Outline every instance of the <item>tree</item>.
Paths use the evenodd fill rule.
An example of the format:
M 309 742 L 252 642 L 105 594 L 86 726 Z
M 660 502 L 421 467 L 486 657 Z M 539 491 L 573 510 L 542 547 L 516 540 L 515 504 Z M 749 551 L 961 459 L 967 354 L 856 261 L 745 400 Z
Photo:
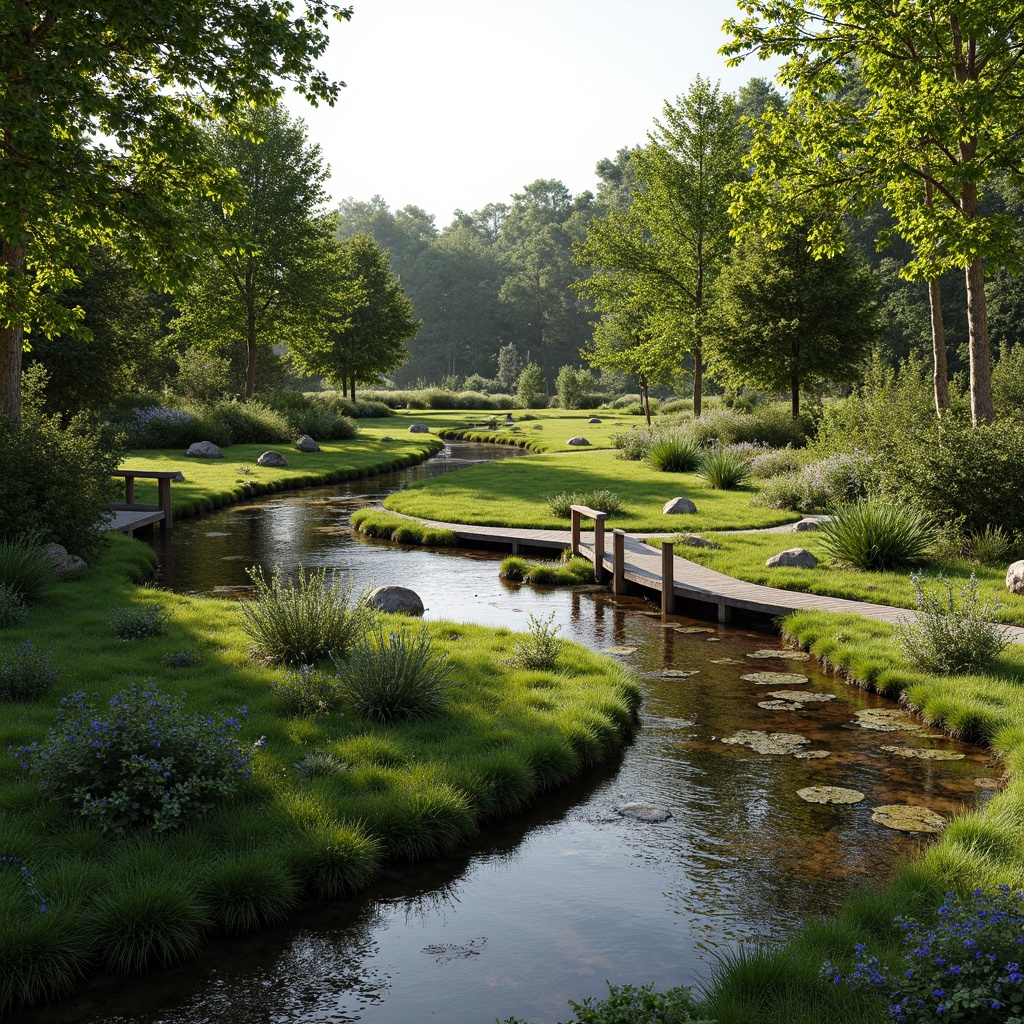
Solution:
M 369 235 L 357 234 L 341 244 L 337 302 L 343 313 L 334 328 L 318 335 L 308 334 L 297 340 L 290 349 L 290 357 L 302 372 L 322 375 L 339 385 L 355 399 L 356 382 L 373 381 L 401 365 L 409 355 L 404 344 L 415 336 L 421 324 L 414 317 L 412 304 L 391 270 L 388 256 Z
M 328 172 L 322 162 L 319 147 L 308 145 L 303 121 L 293 121 L 281 104 L 245 110 L 237 117 L 221 120 L 207 136 L 212 161 L 234 172 L 238 192 L 233 203 L 208 198 L 195 207 L 196 236 L 203 241 L 203 251 L 186 286 L 175 294 L 180 316 L 170 326 L 185 347 L 196 345 L 218 352 L 241 350 L 244 372 L 238 389 L 247 400 L 255 391 L 258 354 L 270 355 L 273 345 L 290 345 L 309 334 L 325 333 L 331 314 L 330 297 L 336 294 L 338 244 L 334 238 L 335 222 L 318 210 L 327 198 L 324 185 Z
M 80 327 L 80 315 L 59 303 L 59 293 L 78 283 L 77 270 L 87 265 L 90 245 L 109 243 L 152 283 L 162 284 L 182 273 L 188 236 L 181 213 L 190 195 L 221 185 L 196 140 L 195 120 L 211 118 L 243 102 L 265 105 L 290 81 L 311 100 L 333 102 L 342 83 L 332 83 L 314 65 L 328 44 L 328 21 L 348 18 L 351 12 L 327 1 L 310 6 L 297 18 L 290 0 L 171 0 L 144 7 L 121 0 L 86 2 L 72 5 L 5 4 L 0 25 L 0 367 L 0 413 L 17 422 L 20 414 L 20 370 L 25 333 L 34 329 L 49 334 Z
M 541 400 L 545 392 L 546 383 L 542 368 L 536 363 L 530 362 L 524 366 L 519 376 L 517 384 L 517 398 L 520 406 L 528 409 L 536 406 Z
M 770 245 L 754 233 L 746 233 L 721 274 L 714 320 L 713 362 L 716 378 L 727 384 L 746 385 L 773 391 L 790 390 L 794 419 L 800 414 L 800 390 L 813 382 L 855 382 L 870 347 L 883 330 L 877 313 L 876 286 L 870 270 L 854 253 L 845 250 L 830 258 L 815 259 L 808 250 L 806 230 L 797 225 L 790 229 L 782 244 Z
M 511 394 L 516 388 L 523 365 L 522 359 L 514 343 L 510 342 L 500 346 L 497 358 L 497 368 L 496 379 L 504 392 Z
M 731 97 L 698 76 L 687 94 L 664 106 L 663 121 L 656 121 L 648 146 L 632 153 L 636 184 L 628 211 L 612 210 L 590 222 L 585 242 L 576 248 L 577 260 L 625 284 L 644 310 L 645 334 L 659 335 L 678 346 L 680 366 L 684 351 L 692 355 L 694 416 L 700 416 L 704 359 L 705 320 L 718 270 L 731 245 L 728 186 L 741 176 L 740 128 Z
M 838 213 L 855 212 L 879 198 L 894 215 L 898 233 L 912 245 L 915 256 L 903 271 L 906 277 L 934 281 L 944 271 L 957 268 L 965 273 L 968 302 L 971 409 L 975 424 L 993 417 L 983 263 L 1018 265 L 1023 253 L 1012 216 L 983 207 L 984 193 L 1005 171 L 1018 181 L 1024 158 L 1024 134 L 1020 130 L 1019 99 L 1024 82 L 1024 4 L 1016 0 L 923 0 L 919 3 L 881 6 L 871 0 L 811 3 L 806 0 L 746 0 L 747 17 L 725 23 L 734 40 L 723 49 L 735 62 L 750 52 L 786 58 L 778 78 L 793 91 L 788 113 L 755 141 L 756 188 L 743 192 L 736 209 L 758 221 L 759 230 L 776 230 L 788 220 L 790 201 L 816 197 L 832 208 L 820 218 L 810 241 L 816 252 L 833 252 L 841 237 Z M 864 89 L 843 93 L 843 84 L 855 67 Z

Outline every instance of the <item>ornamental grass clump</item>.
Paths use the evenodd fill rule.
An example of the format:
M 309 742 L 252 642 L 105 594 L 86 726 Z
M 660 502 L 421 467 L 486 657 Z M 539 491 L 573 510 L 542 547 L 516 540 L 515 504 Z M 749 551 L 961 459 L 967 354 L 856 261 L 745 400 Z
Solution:
M 35 701 L 47 692 L 59 674 L 59 668 L 51 663 L 51 653 L 39 650 L 29 641 L 24 641 L 8 653 L 0 656 L 0 701 Z
M 977 578 L 973 571 L 967 583 L 959 587 L 959 596 L 955 595 L 953 583 L 941 574 L 937 575 L 934 587 L 926 586 L 926 578 L 916 573 L 911 576 L 918 612 L 917 621 L 901 620 L 894 630 L 894 635 L 903 652 L 915 666 L 926 671 L 942 674 L 953 674 L 981 669 L 995 660 L 1010 643 L 1007 630 L 993 621 L 998 605 L 997 601 L 983 602 L 979 599 Z
M 678 435 L 667 435 L 655 439 L 648 448 L 646 457 L 651 466 L 658 471 L 678 473 L 695 471 L 701 461 L 701 449 L 698 443 L 690 437 Z
M 31 603 L 43 597 L 53 589 L 57 579 L 55 564 L 48 555 L 37 534 L 30 534 L 17 537 L 0 540 L 0 584 L 19 596 L 25 603 Z
M 365 594 L 353 599 L 351 586 L 333 571 L 328 578 L 327 569 L 307 570 L 300 566 L 298 580 L 293 583 L 282 579 L 280 568 L 276 567 L 269 583 L 265 578 L 261 567 L 247 569 L 257 600 L 240 602 L 241 627 L 253 643 L 255 653 L 264 660 L 292 665 L 311 665 L 330 656 L 346 658 L 356 641 L 372 627 L 377 613 L 368 603 Z
M 851 989 L 873 991 L 885 998 L 889 1019 L 904 1024 L 963 1021 L 972 1024 L 1024 1024 L 1024 894 L 1003 885 L 992 895 L 978 889 L 965 898 L 949 892 L 938 912 L 937 924 L 930 927 L 913 919 L 895 918 L 901 932 L 902 958 L 891 965 L 865 953 L 865 945 L 854 947 L 859 959 L 848 976 L 829 963 L 824 964 L 823 975 L 836 984 L 846 983 Z
M 887 570 L 922 560 L 934 539 L 935 529 L 930 521 L 909 506 L 866 501 L 835 508 L 829 519 L 822 522 L 820 529 L 821 545 L 827 555 L 861 570 Z
M 539 619 L 531 613 L 528 618 L 529 633 L 517 637 L 513 647 L 511 663 L 517 667 L 535 670 L 549 670 L 554 668 L 563 642 L 557 635 L 562 626 L 553 624 L 554 614 L 553 610 L 545 619 Z
M 7 628 L 25 620 L 28 614 L 28 607 L 21 595 L 7 584 L 0 583 L 0 629 Z
M 439 712 L 445 705 L 452 676 L 447 660 L 432 653 L 430 640 L 425 629 L 415 636 L 403 631 L 387 633 L 376 624 L 369 632 L 357 639 L 346 662 L 335 659 L 338 685 L 346 703 L 357 715 L 383 723 L 399 720 L 414 720 L 426 718 Z
M 168 697 L 151 684 L 134 683 L 102 705 L 91 704 L 82 691 L 63 698 L 57 720 L 45 743 L 36 742 L 13 751 L 22 766 L 53 799 L 101 826 L 104 831 L 121 834 L 138 828 L 165 833 L 200 815 L 231 794 L 248 774 L 249 753 L 240 747 L 235 737 L 247 712 L 220 720 L 187 713 L 183 696 Z
M 605 489 L 582 492 L 562 492 L 548 498 L 547 502 L 552 514 L 560 518 L 569 519 L 571 515 L 571 506 L 576 505 L 586 506 L 597 511 L 603 511 L 610 515 L 620 512 L 623 507 L 622 499 L 615 493 Z
M 742 486 L 751 475 L 750 462 L 744 454 L 727 448 L 717 448 L 706 454 L 700 461 L 697 473 L 711 488 L 719 490 L 735 490 Z

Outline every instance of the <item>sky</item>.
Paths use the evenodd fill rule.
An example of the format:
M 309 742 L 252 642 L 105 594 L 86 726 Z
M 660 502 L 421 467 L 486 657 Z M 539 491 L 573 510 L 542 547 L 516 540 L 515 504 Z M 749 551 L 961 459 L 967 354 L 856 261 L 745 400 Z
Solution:
M 379 194 L 393 210 L 412 204 L 434 215 L 438 229 L 450 224 L 455 210 L 474 211 L 492 202 L 507 202 L 526 185 L 540 178 L 560 179 L 573 195 L 596 188 L 595 165 L 621 148 L 644 143 L 665 102 L 685 92 L 698 73 L 733 91 L 752 77 L 772 77 L 772 67 L 753 59 L 731 70 L 717 51 L 726 40 L 720 25 L 738 11 L 734 0 L 359 0 L 347 0 L 354 8 L 352 20 L 333 27 L 331 46 L 319 65 L 332 77 L 348 83 L 335 107 L 312 108 L 299 96 L 288 97 L 289 110 L 306 122 L 310 142 L 318 143 L 332 171 L 328 186 L 334 205 L 348 197 L 365 201 Z

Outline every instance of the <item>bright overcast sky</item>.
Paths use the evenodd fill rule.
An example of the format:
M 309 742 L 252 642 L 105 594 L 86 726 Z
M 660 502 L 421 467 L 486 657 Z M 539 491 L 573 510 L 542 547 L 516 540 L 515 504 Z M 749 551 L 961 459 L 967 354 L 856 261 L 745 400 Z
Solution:
M 730 70 L 717 52 L 725 39 L 721 22 L 738 11 L 731 0 L 363 0 L 352 0 L 353 20 L 334 27 L 331 46 L 320 67 L 348 84 L 335 107 L 314 109 L 295 97 L 289 107 L 307 123 L 310 140 L 319 144 L 331 169 L 329 188 L 334 200 L 382 197 L 392 209 L 415 204 L 435 216 L 439 229 L 448 224 L 456 207 L 470 212 L 492 202 L 508 202 L 511 195 L 538 178 L 559 178 L 573 194 L 596 188 L 595 164 L 623 147 L 643 143 L 664 102 L 684 92 L 698 73 L 732 91 L 753 76 L 771 77 L 771 68 L 754 59 Z

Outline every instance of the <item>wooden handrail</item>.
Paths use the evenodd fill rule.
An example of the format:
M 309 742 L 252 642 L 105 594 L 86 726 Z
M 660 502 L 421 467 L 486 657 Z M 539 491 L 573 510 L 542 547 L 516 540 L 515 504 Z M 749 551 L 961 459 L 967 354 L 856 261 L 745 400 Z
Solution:
M 603 562 L 605 547 L 605 523 L 608 513 L 580 505 L 571 505 L 571 541 L 570 548 L 573 555 L 580 555 L 581 520 L 583 516 L 595 519 L 594 542 L 594 565 L 595 581 L 599 583 L 603 582 L 604 576 Z
M 125 501 L 123 506 L 117 506 L 126 510 L 153 511 L 160 510 L 163 514 L 164 529 L 169 529 L 172 524 L 172 512 L 170 486 L 172 480 L 181 479 L 181 471 L 152 471 L 119 469 L 112 472 L 113 476 L 123 477 L 125 481 Z M 135 479 L 155 479 L 158 484 L 158 503 L 154 505 L 136 503 L 135 498 Z

